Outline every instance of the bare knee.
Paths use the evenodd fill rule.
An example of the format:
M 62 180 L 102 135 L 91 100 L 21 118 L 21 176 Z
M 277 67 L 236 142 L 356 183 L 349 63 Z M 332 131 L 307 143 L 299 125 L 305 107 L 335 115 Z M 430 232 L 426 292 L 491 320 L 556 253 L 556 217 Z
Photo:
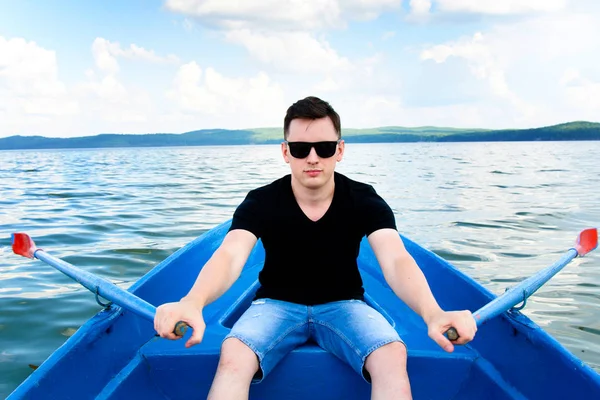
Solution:
M 407 357 L 407 353 L 406 346 L 400 342 L 392 342 L 381 347 L 371 353 L 367 358 L 365 364 L 365 369 L 373 379 L 384 374 L 401 374 L 406 373 Z
M 255 353 L 245 344 L 237 338 L 229 338 L 222 343 L 218 369 L 222 372 L 226 372 L 249 378 L 250 380 L 258 370 L 259 366 L 258 359 Z
M 207 399 L 213 400 L 234 399 L 248 399 L 249 386 L 253 377 L 258 369 L 259 364 L 255 353 L 246 345 L 238 339 L 234 338 L 229 338 L 222 343 L 219 363 L 215 377 L 209 393 Z

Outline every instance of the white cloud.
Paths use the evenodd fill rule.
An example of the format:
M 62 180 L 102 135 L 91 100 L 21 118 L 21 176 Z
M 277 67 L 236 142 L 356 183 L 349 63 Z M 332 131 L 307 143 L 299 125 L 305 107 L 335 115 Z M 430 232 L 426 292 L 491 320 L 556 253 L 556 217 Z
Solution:
M 568 105 L 579 110 L 583 110 L 587 113 L 592 113 L 596 116 L 600 115 L 600 82 L 596 82 L 582 75 L 581 71 L 574 67 L 570 67 L 565 70 L 559 82 L 560 86 L 564 89 L 566 101 Z
M 567 100 L 571 106 L 583 111 L 588 115 L 587 119 L 598 122 L 600 113 L 600 82 L 596 82 L 585 80 L 579 84 L 570 86 L 566 88 L 566 92 Z
M 329 75 L 342 73 L 356 68 L 354 60 L 350 61 L 331 46 L 329 42 L 317 32 L 323 30 L 343 28 L 349 20 L 369 20 L 377 17 L 386 11 L 400 9 L 401 0 L 261 0 L 241 2 L 236 0 L 166 0 L 166 9 L 183 14 L 187 18 L 193 18 L 201 24 L 217 29 L 226 41 L 240 45 L 246 49 L 251 57 L 261 63 L 265 69 L 272 73 L 321 74 L 317 80 L 327 80 Z M 326 86 L 330 89 L 334 87 L 330 81 Z
M 154 63 L 171 63 L 175 64 L 179 63 L 179 58 L 171 54 L 165 57 L 159 56 L 152 50 L 148 50 L 135 44 L 130 44 L 129 48 L 123 49 L 119 43 L 109 41 L 109 40 L 100 37 L 95 39 L 92 46 L 92 50 L 96 65 L 99 69 L 108 73 L 116 73 L 119 69 L 117 57 L 121 57 L 129 59 L 138 59 Z
M 154 50 L 149 50 L 131 43 L 129 50 L 122 50 L 120 55 L 127 58 L 134 59 L 138 58 L 147 61 L 157 63 L 171 63 L 175 64 L 179 63 L 179 59 L 175 55 L 171 54 L 165 57 L 156 55 Z
M 310 1 L 286 0 L 268 0 L 248 1 L 226 0 L 168 0 L 165 5 L 169 10 L 193 17 L 206 24 L 226 29 L 248 29 L 252 28 L 265 29 L 316 29 L 340 25 L 340 15 L 341 11 L 338 2 L 334 0 Z
M 312 87 L 315 92 L 334 92 L 340 89 L 340 83 L 334 79 L 330 76 L 326 78 Z
M 166 0 L 167 9 L 195 18 L 207 25 L 229 30 L 238 30 L 249 29 L 261 31 L 266 30 L 298 30 L 309 31 L 321 29 L 343 27 L 348 19 L 366 20 L 375 18 L 385 11 L 399 8 L 402 0 L 257 0 L 249 1 L 227 0 Z
M 367 20 L 375 19 L 384 12 L 389 11 L 399 10 L 402 2 L 401 0 L 339 0 L 338 2 L 344 17 L 348 19 Z
M 295 30 L 310 31 L 342 28 L 351 20 L 371 20 L 388 11 L 400 11 L 402 0 L 257 0 L 249 1 L 227 0 L 166 0 L 166 9 L 197 19 L 205 25 L 227 30 L 249 29 L 258 31 L 269 30 Z M 568 0 L 410 0 L 410 18 L 414 20 L 424 20 L 434 8 L 439 13 L 465 13 L 495 15 L 516 15 L 559 11 L 566 8 Z
M 35 98 L 47 98 L 54 99 L 63 98 L 67 93 L 66 86 L 58 79 L 58 67 L 55 53 L 39 46 L 34 42 L 29 42 L 21 38 L 6 39 L 0 36 L 0 78 L 3 84 L 13 96 L 25 100 Z
M 436 0 L 437 9 L 441 12 L 460 12 L 481 14 L 502 15 L 523 14 L 532 13 L 560 11 L 566 7 L 567 0 Z
M 19 38 L 8 39 L 0 36 L 0 136 L 41 134 L 66 136 L 125 130 L 131 132 L 148 129 L 148 125 L 142 128 L 139 124 L 149 121 L 155 113 L 155 100 L 146 88 L 123 83 L 119 77 L 120 67 L 118 59 L 123 58 L 135 59 L 155 63 L 175 63 L 179 60 L 175 56 L 159 57 L 155 52 L 134 44 L 126 48 L 99 37 L 90 45 L 95 67 L 82 72 L 81 81 L 76 79 L 68 86 L 59 79 L 59 65 L 55 51 L 43 48 L 34 42 Z
M 55 52 L 42 48 L 34 42 L 19 38 L 6 39 L 0 35 L 0 133 L 6 135 L 27 133 L 25 129 L 38 121 L 45 123 L 51 118 L 58 116 L 67 116 L 75 114 L 79 108 L 78 102 L 71 98 L 66 86 L 58 77 L 58 66 Z
M 529 120 L 527 124 L 537 126 L 576 120 L 599 121 L 598 83 L 600 79 L 597 66 L 600 62 L 600 35 L 598 35 L 598 13 L 587 12 L 566 12 L 554 15 L 546 15 L 535 18 L 497 26 L 488 33 L 490 46 L 504 65 L 504 71 L 514 91 L 529 102 L 536 105 L 538 111 Z
M 172 89 L 167 92 L 167 97 L 177 105 L 181 111 L 189 115 L 193 115 L 196 119 L 229 126 L 235 125 L 239 128 L 246 127 L 253 123 L 260 127 L 267 121 L 279 121 L 284 112 L 283 90 L 279 85 L 271 81 L 267 74 L 261 72 L 251 78 L 233 78 L 225 76 L 209 66 L 204 70 L 194 61 L 181 66 L 175 77 Z
M 86 71 L 87 81 L 81 83 L 76 86 L 76 94 L 86 102 L 85 114 L 102 115 L 105 121 L 116 123 L 124 123 L 147 122 L 154 117 L 156 102 L 144 87 L 138 87 L 123 84 L 118 76 L 121 68 L 118 59 L 140 60 L 151 63 L 179 64 L 180 60 L 175 55 L 161 56 L 157 55 L 154 50 L 150 50 L 135 44 L 131 44 L 127 47 L 122 47 L 120 43 L 110 41 L 104 38 L 97 37 L 92 44 L 92 52 L 95 62 L 98 71 L 90 70 Z
M 458 57 L 467 60 L 470 69 L 474 76 L 480 79 L 487 80 L 493 93 L 496 95 L 510 99 L 515 102 L 519 101 L 509 88 L 506 82 L 504 71 L 501 64 L 496 58 L 493 51 L 481 33 L 477 33 L 471 38 L 465 39 L 455 42 L 433 46 L 422 51 L 421 56 L 421 60 L 433 60 L 438 63 L 443 63 L 450 57 Z
M 76 93 L 80 98 L 85 99 L 87 105 L 86 110 L 92 109 L 94 114 L 107 116 L 114 119 L 116 114 L 122 116 L 126 115 L 128 109 L 132 108 L 132 103 L 129 91 L 125 87 L 117 77 L 120 67 L 117 56 L 124 56 L 124 52 L 118 43 L 113 43 L 103 38 L 96 38 L 92 45 L 92 54 L 94 58 L 98 72 L 91 70 L 86 71 L 87 80 L 76 85 Z M 129 116 L 122 119 L 129 120 Z
M 280 70 L 303 73 L 312 73 L 317 72 L 328 73 L 350 69 L 352 64 L 347 58 L 339 56 L 337 52 L 324 40 L 318 40 L 309 33 L 301 32 L 284 32 L 277 34 L 266 34 L 254 32 L 247 30 L 235 30 L 227 33 L 226 38 L 231 42 L 243 45 L 253 57 L 265 64 L 271 65 Z
M 178 58 L 172 55 L 165 57 L 158 56 L 153 50 L 148 50 L 135 44 L 131 44 L 125 49 L 118 43 L 99 37 L 94 40 L 92 47 L 92 54 L 98 71 L 91 69 L 85 72 L 86 80 L 75 85 L 74 93 L 85 106 L 81 114 L 82 118 L 98 119 L 99 115 L 103 124 L 108 130 L 119 131 L 119 124 L 129 125 L 148 122 L 152 119 L 155 112 L 156 102 L 145 88 L 124 84 L 119 77 L 121 67 L 117 58 L 136 59 L 152 63 L 179 63 Z
M 154 52 L 132 44 L 126 48 L 102 38 L 97 38 L 90 46 L 94 66 L 82 72 L 81 79 L 68 87 L 58 79 L 58 63 L 54 52 L 22 39 L 6 39 L 0 37 L 0 126 L 0 136 L 38 134 L 63 137 L 113 132 L 139 133 L 154 132 L 179 132 L 208 126 L 227 127 L 237 124 L 239 128 L 267 125 L 275 126 L 280 125 L 286 104 L 282 88 L 265 73 L 258 73 L 253 76 L 239 77 L 227 76 L 210 67 L 203 70 L 194 62 L 183 65 L 173 73 L 175 77 L 167 96 L 158 99 L 145 87 L 136 87 L 134 83 L 125 81 L 121 75 L 128 66 L 119 64 L 121 59 L 132 58 L 152 62 L 171 62 L 174 58 L 156 56 Z M 164 89 L 157 91 L 164 94 L 168 87 L 166 82 Z
M 378 53 L 371 57 L 355 60 L 350 68 L 336 70 L 331 73 L 327 73 L 315 75 L 306 75 L 306 81 L 299 80 L 300 75 L 295 75 L 294 80 L 298 80 L 298 88 L 296 93 L 302 93 L 298 96 L 311 95 L 335 96 L 342 95 L 350 97 L 357 95 L 362 102 L 363 96 L 372 96 L 382 91 L 386 92 L 395 90 L 398 80 L 380 69 L 385 63 L 383 55 Z M 291 92 L 295 88 L 287 86 Z
M 577 68 L 570 67 L 565 70 L 559 82 L 560 85 L 565 86 L 571 83 L 580 79 L 580 72 Z
M 521 115 L 515 108 L 488 103 L 474 104 L 476 103 L 442 105 L 438 106 L 407 106 L 399 95 L 377 95 L 367 96 L 339 94 L 331 98 L 336 109 L 342 116 L 342 126 L 356 128 L 368 128 L 384 126 L 422 126 L 426 125 L 471 128 L 493 128 L 495 123 L 504 119 L 513 121 L 520 119 Z
M 494 47 L 489 42 L 484 35 L 478 32 L 472 38 L 468 38 L 457 41 L 431 47 L 424 50 L 421 54 L 421 60 L 433 60 L 438 63 L 444 63 L 450 57 L 457 57 L 466 60 L 471 72 L 477 79 L 486 81 L 489 86 L 491 95 L 508 101 L 522 115 L 517 119 L 530 119 L 536 112 L 536 108 L 519 97 L 514 91 L 509 88 L 506 78 L 505 67 L 502 62 L 500 57 L 497 56 Z
M 432 4 L 431 0 L 410 0 L 410 16 L 414 19 L 424 19 L 429 16 Z
M 364 110 L 367 114 L 376 113 L 380 115 L 383 113 L 395 112 L 401 109 L 401 101 L 399 97 L 381 96 L 371 96 L 366 99 L 364 106 Z
M 324 0 L 320 1 L 280 0 L 235 1 L 231 0 L 167 0 L 167 7 L 183 15 L 178 19 L 179 33 L 185 34 L 185 29 L 221 42 L 187 49 L 185 65 L 179 58 L 148 43 L 129 44 L 98 37 L 83 54 L 89 69 L 61 54 L 24 39 L 0 39 L 0 136 L 16 133 L 32 134 L 40 132 L 62 136 L 114 132 L 183 131 L 206 127 L 280 126 L 286 107 L 299 98 L 313 93 L 331 101 L 344 115 L 345 126 L 410 125 L 437 125 L 495 127 L 529 127 L 582 119 L 597 121 L 600 114 L 600 41 L 597 2 L 550 0 L 545 1 L 431 0 L 407 0 L 409 11 L 399 11 L 400 0 Z M 345 30 L 351 21 L 372 19 L 387 13 L 381 24 L 357 24 L 361 37 Z M 394 18 L 401 23 L 402 17 L 431 24 L 418 27 L 407 25 L 396 31 L 388 23 Z M 213 59 L 220 56 L 218 46 L 238 47 L 226 52 L 234 61 Z M 141 63 L 164 63 L 166 68 L 138 68 Z M 248 62 L 234 50 L 244 50 L 254 62 Z M 417 33 L 427 29 L 427 39 Z M 476 25 L 480 32 L 465 30 Z M 451 37 L 456 31 L 467 36 Z M 70 69 L 58 69 L 68 62 Z M 469 24 L 455 25 L 457 20 Z
M 88 76 L 88 81 L 83 83 L 78 86 L 78 90 L 83 94 L 86 92 L 95 94 L 98 98 L 110 103 L 122 103 L 127 101 L 128 92 L 123 85 L 115 76 L 110 74 L 100 78 L 93 74 Z
M 118 72 L 119 68 L 118 62 L 114 54 L 121 50 L 120 49 L 118 44 L 112 44 L 107 40 L 103 38 L 96 38 L 92 45 L 92 52 L 97 68 L 108 73 L 113 74 Z
M 548 125 L 574 120 L 585 120 L 598 121 L 599 109 L 598 95 L 600 76 L 596 67 L 600 61 L 600 38 L 597 34 L 597 13 L 569 11 L 558 14 L 546 14 L 519 20 L 503 20 L 480 33 L 476 33 L 472 36 L 425 47 L 420 53 L 420 59 L 438 63 L 439 67 L 431 70 L 459 91 L 453 101 L 458 107 L 462 95 L 466 106 L 469 101 L 475 101 L 474 105 L 484 111 L 480 114 L 489 116 L 482 127 L 526 127 Z M 464 89 L 475 86 L 475 82 L 485 82 L 488 91 L 479 91 L 470 99 Z M 470 74 L 473 80 L 467 81 L 460 71 L 461 64 Z M 426 92 L 435 91 L 435 87 L 421 87 Z M 497 113 L 491 111 L 491 106 L 496 107 Z

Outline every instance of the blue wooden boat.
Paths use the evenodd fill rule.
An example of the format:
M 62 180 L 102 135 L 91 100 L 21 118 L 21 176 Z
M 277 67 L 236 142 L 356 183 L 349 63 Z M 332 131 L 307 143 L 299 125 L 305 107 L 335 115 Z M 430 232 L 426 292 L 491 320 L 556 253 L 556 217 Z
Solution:
M 8 399 L 205 399 L 217 366 L 221 341 L 236 320 L 249 305 L 257 286 L 257 275 L 263 264 L 264 250 L 259 242 L 253 251 L 238 281 L 220 298 L 205 309 L 206 333 L 202 343 L 189 349 L 184 348 L 184 340 L 170 341 L 156 336 L 152 322 L 113 304 L 90 319 L 15 390 Z M 359 263 L 366 290 L 366 301 L 385 315 L 409 346 L 408 370 L 415 399 L 600 399 L 600 375 L 575 357 L 529 319 L 517 311 L 506 312 L 481 326 L 474 341 L 465 346 L 457 346 L 454 353 L 446 353 L 430 339 L 420 318 L 395 296 L 384 280 L 368 242 L 362 241 Z M 371 389 L 355 372 L 333 356 L 310 342 L 291 352 L 261 384 L 251 386 L 250 399 L 369 399 Z M 155 306 L 180 299 L 190 288 L 203 265 L 221 242 L 229 226 L 228 221 L 201 236 L 166 259 L 133 285 L 129 291 Z M 406 247 L 422 268 L 437 299 L 444 308 L 478 310 L 496 296 L 436 255 L 403 236 Z

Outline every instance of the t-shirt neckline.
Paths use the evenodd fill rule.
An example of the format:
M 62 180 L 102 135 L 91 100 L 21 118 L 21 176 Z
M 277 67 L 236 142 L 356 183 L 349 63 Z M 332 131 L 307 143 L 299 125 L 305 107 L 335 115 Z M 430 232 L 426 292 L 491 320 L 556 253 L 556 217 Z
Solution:
M 339 187 L 339 181 L 338 176 L 336 172 L 334 172 L 334 192 L 332 200 L 328 208 L 322 216 L 318 220 L 314 221 L 307 216 L 302 209 L 298 203 L 294 195 L 292 188 L 292 178 L 290 173 L 289 178 L 286 186 L 288 194 L 288 200 L 292 202 L 296 211 L 301 215 L 303 219 L 312 224 L 316 224 L 320 223 L 326 219 L 330 213 L 335 204 L 338 197 Z

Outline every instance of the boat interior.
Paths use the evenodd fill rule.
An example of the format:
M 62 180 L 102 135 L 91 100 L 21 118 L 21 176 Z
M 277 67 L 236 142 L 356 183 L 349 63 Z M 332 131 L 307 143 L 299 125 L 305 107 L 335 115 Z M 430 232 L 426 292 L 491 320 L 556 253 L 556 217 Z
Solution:
M 173 341 L 157 337 L 152 323 L 114 306 L 99 313 L 87 323 L 37 371 L 37 382 L 47 396 L 54 391 L 64 399 L 64 379 L 53 372 L 59 365 L 62 373 L 77 379 L 68 380 L 73 398 L 84 399 L 92 392 L 95 399 L 205 399 L 217 367 L 222 340 L 253 299 L 258 283 L 257 278 L 265 255 L 260 241 L 250 256 L 241 276 L 227 292 L 203 311 L 207 328 L 202 343 L 187 349 L 184 344 L 191 330 L 180 340 Z M 518 312 L 496 318 L 480 328 L 474 341 L 448 354 L 428 337 L 426 326 L 418 315 L 396 296 L 384 279 L 367 241 L 362 244 L 359 263 L 366 293 L 365 301 L 383 314 L 400 334 L 408 349 L 408 370 L 414 399 L 498 399 L 573 398 L 563 385 L 553 385 L 548 383 L 573 380 L 573 385 L 582 385 L 575 377 L 565 373 L 569 361 L 567 353 L 546 350 L 555 343 L 545 333 Z M 315 344 L 308 342 L 289 353 L 262 382 L 251 386 L 250 399 L 369 399 L 371 387 L 347 365 Z M 131 291 L 155 305 L 177 300 L 187 293 L 200 269 L 217 247 L 223 234 L 226 224 L 206 234 L 169 257 L 131 287 Z M 493 298 L 492 294 L 433 253 L 403 237 L 407 248 L 421 267 L 440 305 L 447 310 L 467 309 L 474 311 Z M 94 368 L 86 372 L 82 370 L 81 362 L 94 363 Z M 51 385 L 43 385 L 46 379 Z

